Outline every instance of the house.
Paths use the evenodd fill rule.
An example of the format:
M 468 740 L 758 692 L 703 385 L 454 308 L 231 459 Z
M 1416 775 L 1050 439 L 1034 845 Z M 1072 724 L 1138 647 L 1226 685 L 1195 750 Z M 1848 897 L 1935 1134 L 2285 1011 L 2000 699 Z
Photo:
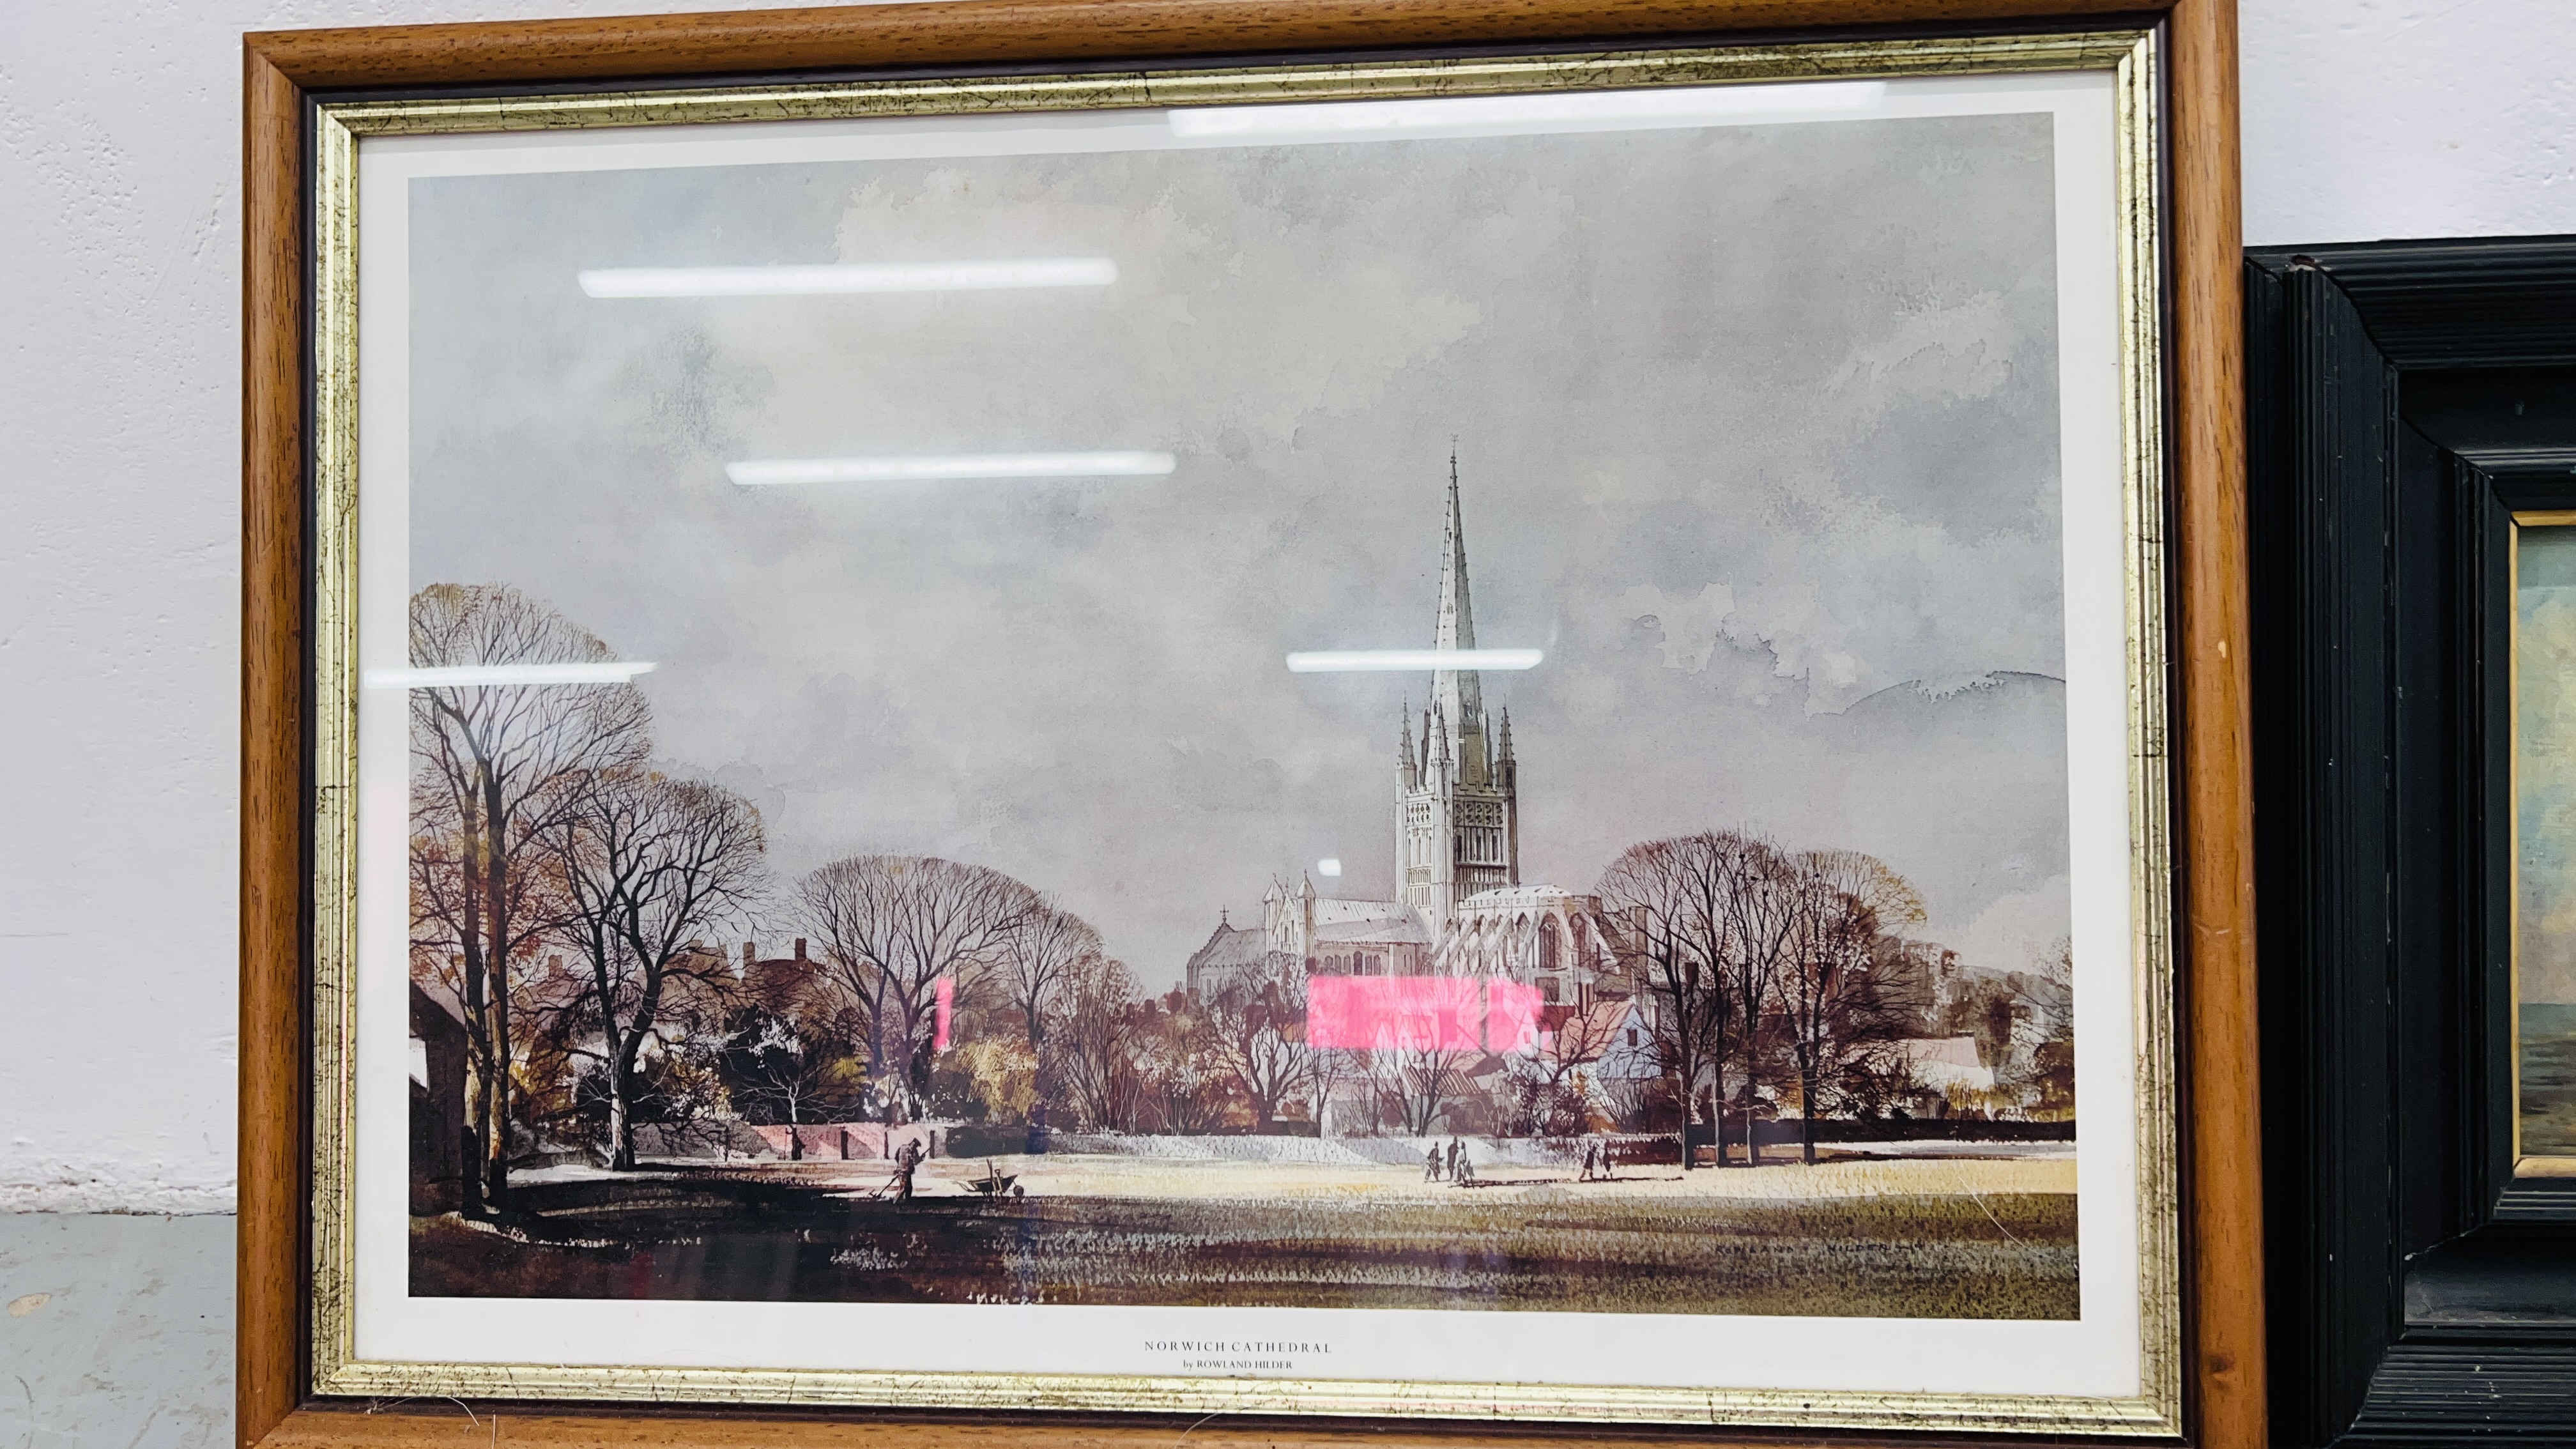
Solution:
M 1987 1096 L 1996 1090 L 1996 1070 L 1982 1061 L 1976 1036 L 1955 1036 L 1935 1039 L 1907 1039 L 1896 1044 L 1902 1060 L 1918 1089 L 1913 1102 L 1918 1115 L 1936 1118 L 1949 1116 L 1954 1107 L 1962 1107 L 1975 1098 Z
M 471 1154 L 467 1126 L 468 1032 L 459 1009 L 445 998 L 443 990 L 434 995 L 415 982 L 409 989 L 410 1043 L 410 1209 L 416 1216 L 458 1211 L 464 1203 L 466 1164 Z

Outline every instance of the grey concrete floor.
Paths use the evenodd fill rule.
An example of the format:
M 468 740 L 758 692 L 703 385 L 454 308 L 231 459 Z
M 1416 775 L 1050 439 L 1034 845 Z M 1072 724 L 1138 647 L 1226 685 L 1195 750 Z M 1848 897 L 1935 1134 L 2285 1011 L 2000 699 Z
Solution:
M 0 1213 L 0 1449 L 222 1449 L 231 1436 L 234 1217 L 227 1215 L 172 1217 Z

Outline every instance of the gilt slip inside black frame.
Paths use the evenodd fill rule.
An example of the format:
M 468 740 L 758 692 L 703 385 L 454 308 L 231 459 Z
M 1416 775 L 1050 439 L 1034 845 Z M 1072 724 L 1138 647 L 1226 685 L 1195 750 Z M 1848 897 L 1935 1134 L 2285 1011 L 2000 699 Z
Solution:
M 2518 1183 L 2510 1174 L 2510 808 L 2505 680 L 2511 512 L 2576 505 L 2576 237 L 2262 249 L 2248 253 L 2246 306 L 2256 794 L 2272 1441 L 2276 1445 L 2485 1442 L 2576 1445 L 2576 1181 Z

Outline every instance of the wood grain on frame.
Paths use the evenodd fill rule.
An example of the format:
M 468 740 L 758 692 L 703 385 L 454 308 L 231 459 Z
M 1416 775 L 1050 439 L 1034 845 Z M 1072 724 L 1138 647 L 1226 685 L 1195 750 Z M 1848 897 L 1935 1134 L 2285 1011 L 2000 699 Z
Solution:
M 1605 40 L 1849 25 L 1935 24 L 2168 12 L 2171 24 L 2177 839 L 2183 851 L 2181 969 L 2187 1383 L 2193 1442 L 2253 1449 L 2265 1442 L 2247 701 L 2235 0 L 997 0 L 726 14 L 260 33 L 245 37 L 241 1070 L 236 1440 L 240 1445 L 1043 1445 L 1091 1449 L 1180 1442 L 1248 1446 L 1454 1444 L 1479 1435 L 1537 1449 L 1604 1438 L 1470 1426 L 868 1422 L 552 1413 L 471 1420 L 452 1406 L 361 1414 L 304 1408 L 306 397 L 303 136 L 305 91 L 333 87 L 675 77 L 803 69 L 1127 59 L 1429 44 Z M 1616 1437 L 1714 1442 L 1688 1429 Z
M 246 41 L 304 88 L 708 75 L 816 68 L 1169 57 L 1389 46 L 1530 42 L 1870 24 L 1959 24 L 2029 17 L 2124 14 L 2163 8 L 2135 0 L 1707 0 L 1102 0 L 964 0 L 950 4 L 901 4 L 643 17 L 254 33 Z
M 2234 0 L 2184 0 L 2171 11 L 2171 151 L 2176 611 L 2175 630 L 2177 842 L 2181 863 L 2180 1014 L 2188 1373 L 2186 1415 L 2198 1444 L 2257 1447 L 2267 1440 L 2254 916 L 2249 627 L 2236 25 Z
M 253 47 L 245 54 L 242 615 L 239 1075 L 236 1432 L 250 1444 L 295 1406 L 302 1384 L 306 1118 L 304 924 L 306 582 L 303 165 L 300 91 Z

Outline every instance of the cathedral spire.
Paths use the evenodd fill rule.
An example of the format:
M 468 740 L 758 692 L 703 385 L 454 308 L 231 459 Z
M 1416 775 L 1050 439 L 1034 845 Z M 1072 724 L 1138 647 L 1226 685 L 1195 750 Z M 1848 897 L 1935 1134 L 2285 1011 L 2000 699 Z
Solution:
M 1399 757 L 1400 779 L 1403 788 L 1410 789 L 1418 783 L 1418 773 L 1413 746 L 1410 705 L 1408 698 L 1399 709 Z
M 1476 647 L 1464 540 L 1456 446 L 1453 438 L 1434 648 L 1441 650 L 1472 650 Z M 1454 736 L 1454 754 L 1480 778 L 1484 773 L 1483 721 L 1479 672 L 1473 670 L 1447 670 L 1435 672 L 1434 697 L 1448 731 Z
M 1489 734 L 1478 670 L 1436 669 L 1431 697 L 1419 718 L 1412 716 L 1409 698 L 1398 752 L 1403 786 L 1394 804 L 1399 898 L 1443 935 L 1458 921 L 1461 904 L 1481 892 L 1519 884 L 1519 816 L 1508 718 L 1498 718 Z M 1458 449 L 1452 438 L 1434 644 L 1442 652 L 1476 650 L 1464 536 Z

